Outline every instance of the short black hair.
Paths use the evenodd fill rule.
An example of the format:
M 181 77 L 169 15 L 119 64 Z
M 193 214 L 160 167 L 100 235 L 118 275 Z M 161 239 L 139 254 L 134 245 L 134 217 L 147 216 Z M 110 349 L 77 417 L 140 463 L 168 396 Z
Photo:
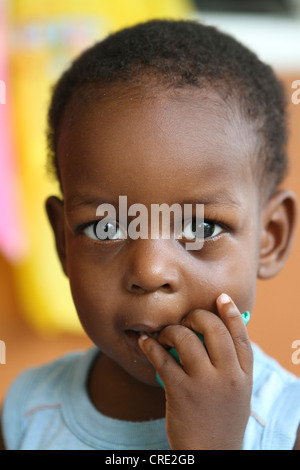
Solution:
M 81 91 L 86 87 L 96 88 L 124 82 L 130 84 L 144 76 L 156 78 L 159 84 L 169 88 L 198 87 L 209 86 L 235 96 L 246 119 L 255 123 L 260 144 L 258 149 L 259 171 L 262 179 L 260 183 L 269 188 L 268 192 L 273 192 L 284 179 L 287 168 L 286 146 L 287 142 L 286 117 L 286 100 L 284 90 L 271 67 L 263 62 L 252 52 L 232 37 L 211 26 L 205 25 L 193 20 L 152 20 L 122 30 L 112 34 L 105 39 L 97 43 L 81 54 L 64 73 L 54 87 L 48 114 L 48 165 L 60 182 L 60 176 L 56 150 L 61 122 L 68 105 L 76 92 Z

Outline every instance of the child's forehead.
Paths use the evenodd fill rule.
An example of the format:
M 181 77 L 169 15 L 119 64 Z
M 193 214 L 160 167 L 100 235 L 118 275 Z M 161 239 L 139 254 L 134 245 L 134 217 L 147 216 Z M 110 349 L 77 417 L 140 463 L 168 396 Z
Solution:
M 170 129 L 186 131 L 187 125 L 200 136 L 202 128 L 209 128 L 213 131 L 210 136 L 215 141 L 218 136 L 232 134 L 232 145 L 240 145 L 245 144 L 242 139 L 257 143 L 258 135 L 257 130 L 254 122 L 246 121 L 241 111 L 240 103 L 233 94 L 222 98 L 222 91 L 210 86 L 205 86 L 201 88 L 189 86 L 181 88 L 168 88 L 155 82 L 128 84 L 119 83 L 103 87 L 90 87 L 86 90 L 78 90 L 68 106 L 60 130 L 60 134 L 66 137 L 68 133 L 72 134 L 80 129 L 79 138 L 83 140 L 92 138 L 90 130 L 105 124 L 111 128 L 130 123 L 135 118 L 139 119 L 141 125 L 148 122 L 150 126 L 168 119 Z M 136 128 L 131 128 L 127 134 L 136 134 Z M 115 132 L 114 140 L 120 138 L 121 132 Z M 165 132 L 167 128 L 161 129 L 161 133 Z M 101 137 L 105 137 L 103 131 Z M 72 139 L 68 143 L 72 145 Z M 95 133 L 93 137 L 98 138 Z
M 255 157 L 256 141 L 257 137 L 253 125 L 246 123 L 239 111 L 238 103 L 229 99 L 225 102 L 215 90 L 209 89 L 190 88 L 171 90 L 120 86 L 119 88 L 100 90 L 97 99 L 81 99 L 81 103 L 73 101 L 66 115 L 61 130 L 58 150 L 63 186 L 69 185 L 71 179 L 83 183 L 84 178 L 94 180 L 97 173 L 102 184 L 107 185 L 113 177 L 121 181 L 125 176 L 135 184 L 147 176 L 151 177 L 159 171 L 169 182 L 184 181 L 206 170 L 207 175 L 224 166 L 224 161 L 249 173 L 252 167 L 251 162 Z

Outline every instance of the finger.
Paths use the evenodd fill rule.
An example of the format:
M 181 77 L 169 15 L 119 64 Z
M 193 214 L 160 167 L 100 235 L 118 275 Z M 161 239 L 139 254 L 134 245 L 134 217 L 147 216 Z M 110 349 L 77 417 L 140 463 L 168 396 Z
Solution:
M 217 305 L 219 313 L 231 336 L 240 366 L 245 373 L 249 373 L 252 371 L 253 363 L 253 354 L 251 345 L 246 326 L 241 315 L 241 313 L 231 298 L 226 294 L 221 294 L 217 299 Z
M 139 337 L 139 345 L 142 350 L 155 369 L 159 376 L 165 387 L 172 386 L 178 386 L 182 381 L 186 375 L 184 371 L 171 354 L 160 344 L 154 339 L 144 334 Z
M 171 347 L 176 349 L 177 354 L 178 354 L 181 366 L 188 375 L 193 375 L 202 370 L 206 366 L 211 365 L 208 355 L 202 342 L 196 334 L 195 332 L 183 325 L 170 325 L 163 329 L 157 339 L 162 345 Z
M 196 309 L 189 314 L 185 319 L 183 323 L 186 326 L 203 335 L 206 349 L 211 363 L 217 368 L 226 368 L 230 369 L 239 365 L 232 338 L 226 326 L 220 318 L 215 314 L 206 310 Z

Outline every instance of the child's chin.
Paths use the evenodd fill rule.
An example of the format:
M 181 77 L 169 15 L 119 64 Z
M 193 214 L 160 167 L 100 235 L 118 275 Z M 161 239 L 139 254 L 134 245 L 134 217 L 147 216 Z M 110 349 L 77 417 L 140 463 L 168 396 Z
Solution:
M 156 375 L 154 371 L 154 376 L 147 378 L 143 381 L 145 384 L 150 386 L 157 387 L 161 388 L 161 387 L 156 378 Z
M 155 370 L 151 364 L 140 363 L 134 362 L 132 367 L 130 367 L 130 371 L 128 371 L 132 377 L 133 377 L 140 382 L 146 385 L 154 387 L 160 387 L 160 386 L 156 378 L 156 374 Z

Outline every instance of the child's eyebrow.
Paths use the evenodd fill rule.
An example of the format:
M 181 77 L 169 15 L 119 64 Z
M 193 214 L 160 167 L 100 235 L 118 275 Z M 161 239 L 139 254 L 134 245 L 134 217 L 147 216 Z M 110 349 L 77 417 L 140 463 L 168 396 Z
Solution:
M 84 206 L 95 206 L 97 207 L 98 205 L 106 203 L 107 204 L 111 204 L 115 206 L 117 206 L 119 202 L 118 200 L 112 200 L 106 199 L 99 197 L 91 198 L 87 197 L 75 196 L 75 197 L 68 199 L 68 206 L 73 209 Z
M 233 195 L 226 190 L 221 191 L 212 193 L 211 195 L 207 194 L 202 196 L 196 195 L 195 199 L 189 198 L 182 201 L 182 204 L 201 204 L 213 206 L 231 206 L 241 208 L 242 204 L 237 197 L 233 197 Z
M 218 192 L 211 195 L 205 194 L 207 195 L 200 196 L 197 194 L 193 197 L 186 198 L 179 202 L 180 205 L 187 204 L 203 204 L 207 206 L 223 206 L 241 208 L 242 205 L 238 198 L 234 198 L 233 195 L 226 190 L 223 190 Z M 110 204 L 115 207 L 119 207 L 119 198 L 121 195 L 116 199 L 107 198 L 101 197 L 97 197 L 79 196 L 77 195 L 68 199 L 68 206 L 72 209 L 76 209 L 81 207 L 88 206 L 97 207 L 102 204 Z

